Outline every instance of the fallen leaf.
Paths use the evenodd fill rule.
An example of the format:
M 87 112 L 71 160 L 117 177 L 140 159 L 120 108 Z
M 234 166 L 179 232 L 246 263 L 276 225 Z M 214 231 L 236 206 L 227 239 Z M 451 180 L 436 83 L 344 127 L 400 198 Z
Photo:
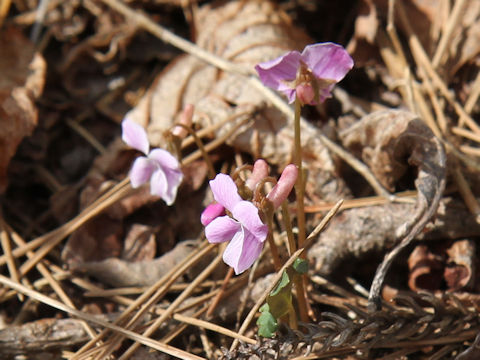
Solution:
M 73 233 L 69 238 L 62 251 L 62 260 L 70 266 L 77 263 L 82 263 L 86 261 L 98 261 L 103 259 L 120 255 L 123 247 L 122 243 L 123 225 L 121 221 L 112 219 L 107 214 L 101 214 L 92 219 Z
M 426 245 L 417 245 L 410 255 L 408 261 L 408 266 L 410 271 L 408 283 L 411 290 L 416 291 L 422 290 L 427 290 L 431 291 L 440 289 L 443 279 L 444 258 L 438 254 L 433 253 Z
M 103 283 L 115 287 L 144 286 L 149 286 L 154 284 L 174 266 L 188 256 L 195 246 L 199 243 L 194 240 L 188 240 L 178 243 L 176 247 L 167 253 L 153 260 L 134 262 L 126 261 L 116 258 L 111 258 L 101 261 L 92 261 L 76 264 L 72 264 L 72 270 L 82 272 L 99 280 Z
M 477 57 L 480 53 L 480 2 L 476 1 L 466 1 L 463 10 L 455 27 L 447 49 L 447 60 L 444 59 L 444 68 L 447 69 L 448 75 L 448 79 L 452 79 L 461 67 L 468 63 L 474 63 L 479 60 Z
M 476 243 L 472 240 L 465 239 L 463 240 L 459 240 L 453 243 L 446 251 L 448 257 L 447 262 L 447 266 L 444 271 L 444 276 L 449 290 L 453 291 L 465 288 L 472 288 L 475 282 L 476 264 Z
M 34 46 L 21 32 L 12 27 L 3 29 L 0 33 L 0 49 L 2 49 L 0 56 L 0 126 L 1 130 L 0 135 L 0 193 L 4 192 L 7 185 L 7 170 L 10 160 L 14 155 L 19 144 L 24 137 L 30 135 L 37 125 L 38 115 L 35 100 L 39 98 L 43 90 L 45 80 L 46 64 L 41 55 L 35 51 Z
M 155 256 L 156 250 L 156 243 L 154 233 L 154 229 L 150 226 L 142 224 L 133 224 L 127 234 L 125 238 L 121 259 L 132 262 L 152 260 Z

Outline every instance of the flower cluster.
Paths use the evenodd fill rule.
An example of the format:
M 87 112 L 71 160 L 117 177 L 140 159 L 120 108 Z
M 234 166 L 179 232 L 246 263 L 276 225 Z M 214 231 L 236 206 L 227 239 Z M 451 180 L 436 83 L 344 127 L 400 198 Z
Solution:
M 323 102 L 327 98 L 331 96 L 331 92 L 335 83 L 339 82 L 353 66 L 353 61 L 349 54 L 342 46 L 332 43 L 320 43 L 306 46 L 302 53 L 295 51 L 291 51 L 284 55 L 276 59 L 259 64 L 255 67 L 259 75 L 262 82 L 267 86 L 279 91 L 283 92 L 291 104 L 298 97 L 302 104 L 308 104 L 313 105 L 319 102 Z
M 125 143 L 135 149 L 142 152 L 147 156 L 141 156 L 136 159 L 131 169 L 129 174 L 132 187 L 136 188 L 150 181 L 150 188 L 151 194 L 161 197 L 170 207 L 175 200 L 178 188 L 183 179 L 183 175 L 178 160 L 166 150 L 157 148 L 150 151 L 150 146 L 145 128 L 127 118 L 122 121 L 122 138 Z
M 210 185 L 216 203 L 209 205 L 204 211 L 201 218 L 202 224 L 206 226 L 205 233 L 207 240 L 211 243 L 218 243 L 230 241 L 223 255 L 224 262 L 233 268 L 237 275 L 243 272 L 253 264 L 260 254 L 268 234 L 268 226 L 264 224 L 259 215 L 259 210 L 252 202 L 242 199 L 239 194 L 237 186 L 230 176 L 223 174 L 218 174 L 215 179 L 210 181 Z M 292 189 L 298 174 L 295 165 L 287 165 L 279 181 L 266 197 L 272 203 L 274 207 L 278 207 L 286 198 Z M 257 160 L 250 177 L 245 183 L 252 191 L 268 174 L 268 168 L 265 160 Z M 225 214 L 226 209 L 232 216 Z

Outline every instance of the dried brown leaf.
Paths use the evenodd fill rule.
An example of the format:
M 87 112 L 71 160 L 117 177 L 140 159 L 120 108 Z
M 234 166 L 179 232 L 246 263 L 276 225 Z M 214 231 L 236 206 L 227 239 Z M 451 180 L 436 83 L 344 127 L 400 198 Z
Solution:
M 34 102 L 42 93 L 45 81 L 46 63 L 40 54 L 35 52 L 34 45 L 19 31 L 11 27 L 1 30 L 0 35 L 0 78 L 0 130 L 0 194 L 4 191 L 7 184 L 6 174 L 9 162 L 21 140 L 32 133 L 37 124 L 37 109 Z
M 97 262 L 93 261 L 72 265 L 73 270 L 82 272 L 99 280 L 105 284 L 115 287 L 144 286 L 149 286 L 153 284 L 178 263 L 182 261 L 193 249 L 198 243 L 194 240 L 189 240 L 178 243 L 176 247 L 167 253 L 153 260 L 148 261 L 132 262 L 126 261 L 116 258 L 111 258 Z
M 475 281 L 476 259 L 476 246 L 474 241 L 466 239 L 454 242 L 446 252 L 448 256 L 447 262 L 447 266 L 444 271 L 444 276 L 449 290 L 457 290 L 463 288 L 471 288 Z
M 122 259 L 130 262 L 147 261 L 151 260 L 155 257 L 156 249 L 156 243 L 154 233 L 154 229 L 150 226 L 139 224 L 133 224 L 125 237 L 124 248 L 121 257 Z
M 448 73 L 449 79 L 453 78 L 456 72 L 464 65 L 470 62 L 474 63 L 480 53 L 480 2 L 476 1 L 466 1 L 466 2 L 458 23 L 453 32 L 452 37 L 447 50 L 448 55 L 445 67 Z
M 363 160 L 371 167 L 372 171 L 387 188 L 393 189 L 396 182 L 412 167 L 416 167 L 416 175 L 415 186 L 418 191 L 415 212 L 404 218 L 404 222 L 395 232 L 398 244 L 391 252 L 387 254 L 377 270 L 370 292 L 370 310 L 379 309 L 381 286 L 388 270 L 394 259 L 424 228 L 435 213 L 444 190 L 446 181 L 446 156 L 442 145 L 432 132 L 429 127 L 413 114 L 405 111 L 386 110 L 374 113 L 363 118 L 359 122 L 343 133 L 343 139 L 345 146 L 360 149 Z
M 122 243 L 123 225 L 121 221 L 113 219 L 105 214 L 101 214 L 96 217 L 85 224 L 72 234 L 65 245 L 62 251 L 62 258 L 65 263 L 71 266 L 77 263 L 82 263 L 88 261 L 99 261 L 111 257 L 120 256 L 123 245 Z
M 444 259 L 439 255 L 434 253 L 425 245 L 417 245 L 410 255 L 408 261 L 408 266 L 410 271 L 408 285 L 414 291 L 418 291 L 422 289 L 431 291 L 440 289 L 443 278 Z

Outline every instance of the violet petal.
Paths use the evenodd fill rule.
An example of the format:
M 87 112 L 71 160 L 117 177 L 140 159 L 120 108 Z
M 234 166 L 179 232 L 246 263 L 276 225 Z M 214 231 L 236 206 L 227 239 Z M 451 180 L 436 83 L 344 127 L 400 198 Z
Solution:
M 286 89 L 283 81 L 293 81 L 296 77 L 300 62 L 301 54 L 297 51 L 291 51 L 286 54 L 276 59 L 256 65 L 255 68 L 263 84 L 276 90 L 285 91 Z
M 268 233 L 268 226 L 263 223 L 260 218 L 258 214 L 258 210 L 253 203 L 246 201 L 241 201 L 234 207 L 232 213 L 233 217 L 237 220 L 256 238 L 258 242 L 264 242 Z
M 205 231 L 205 235 L 207 239 L 210 243 L 219 243 L 229 241 L 233 238 L 235 234 L 241 230 L 241 226 L 239 223 L 228 216 L 224 216 L 216 218 L 206 226 Z
M 129 175 L 131 184 L 133 188 L 137 188 L 142 185 L 149 181 L 152 175 L 156 168 L 155 163 L 145 157 L 141 156 L 136 159 L 130 171 Z
M 334 80 L 338 82 L 344 78 L 344 77 L 353 66 L 353 60 L 345 49 L 340 45 L 332 43 L 320 43 L 306 46 L 301 56 L 303 60 L 312 71 L 317 78 L 321 79 Z
M 180 169 L 180 165 L 177 159 L 167 151 L 163 149 L 154 149 L 149 153 L 148 157 L 157 163 L 162 170 L 165 177 L 166 188 L 160 187 L 155 190 L 157 195 L 161 196 L 169 206 L 175 201 L 178 188 L 183 179 L 183 174 Z M 157 181 L 164 181 L 160 177 Z M 160 191 L 163 191 L 162 195 L 159 195 Z M 157 186 L 161 186 L 159 182 Z M 153 175 L 152 180 L 153 182 Z M 152 191 L 153 193 L 153 186 Z
M 167 178 L 165 173 L 162 168 L 157 168 L 153 173 L 150 180 L 150 186 L 151 194 L 157 196 L 161 197 L 168 205 L 172 204 L 174 200 L 169 197 L 167 193 L 168 187 L 168 183 Z
M 149 148 L 149 144 L 147 134 L 145 130 L 142 126 L 131 120 L 126 117 L 122 122 L 122 139 L 125 143 L 131 147 L 143 152 L 144 154 L 148 154 Z
M 242 231 L 237 232 L 227 246 L 224 252 L 223 257 L 224 262 L 234 268 L 236 275 L 239 275 L 253 265 L 253 264 L 259 256 L 263 248 L 263 243 L 258 241 L 255 236 L 246 229 L 242 227 Z
M 232 211 L 234 207 L 238 202 L 242 201 L 242 199 L 238 193 L 237 187 L 233 180 L 230 176 L 223 174 L 218 174 L 215 178 L 209 182 L 215 200 L 226 208 L 227 210 Z
M 180 165 L 177 159 L 169 152 L 163 149 L 157 148 L 153 150 L 148 154 L 148 158 L 155 160 L 162 168 L 166 169 L 166 168 L 174 170 L 178 170 L 180 167 Z

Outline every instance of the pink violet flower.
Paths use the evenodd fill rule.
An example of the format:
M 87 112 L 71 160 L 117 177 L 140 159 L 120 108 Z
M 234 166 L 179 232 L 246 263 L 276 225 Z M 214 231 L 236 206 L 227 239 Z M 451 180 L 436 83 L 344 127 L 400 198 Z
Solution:
M 268 165 L 265 160 L 261 159 L 257 159 L 255 163 L 251 174 L 245 182 L 245 184 L 250 190 L 254 191 L 256 187 L 260 181 L 268 176 Z M 200 221 L 205 226 L 209 224 L 214 219 L 219 216 L 225 215 L 225 209 L 220 203 L 213 202 L 207 206 L 202 213 Z
M 142 126 L 127 118 L 122 121 L 122 140 L 131 147 L 144 153 L 147 156 L 141 156 L 136 159 L 130 171 L 130 180 L 133 188 L 137 188 L 150 181 L 150 190 L 151 194 L 161 197 L 170 207 L 175 200 L 178 188 L 183 179 L 183 175 L 178 160 L 166 150 L 157 148 L 150 151 L 150 147 L 146 131 Z
M 306 46 L 302 53 L 295 51 L 291 51 L 284 55 L 276 59 L 256 65 L 256 69 L 263 84 L 276 90 L 283 92 L 291 103 L 298 97 L 302 104 L 307 104 L 314 105 L 319 102 L 323 102 L 327 98 L 331 96 L 331 91 L 336 83 L 343 79 L 346 74 L 353 66 L 353 60 L 345 49 L 340 45 L 329 42 L 325 43 L 319 43 Z
M 240 274 L 249 268 L 259 256 L 261 252 L 268 233 L 268 226 L 263 223 L 259 215 L 258 210 L 253 203 L 243 200 L 238 193 L 238 188 L 230 176 L 223 174 L 218 174 L 210 183 L 214 198 L 217 202 L 231 213 L 232 217 L 228 216 L 215 217 L 205 228 L 205 233 L 207 240 L 211 243 L 219 243 L 229 241 L 227 246 L 223 255 L 223 259 L 226 264 L 234 268 L 236 275 Z

